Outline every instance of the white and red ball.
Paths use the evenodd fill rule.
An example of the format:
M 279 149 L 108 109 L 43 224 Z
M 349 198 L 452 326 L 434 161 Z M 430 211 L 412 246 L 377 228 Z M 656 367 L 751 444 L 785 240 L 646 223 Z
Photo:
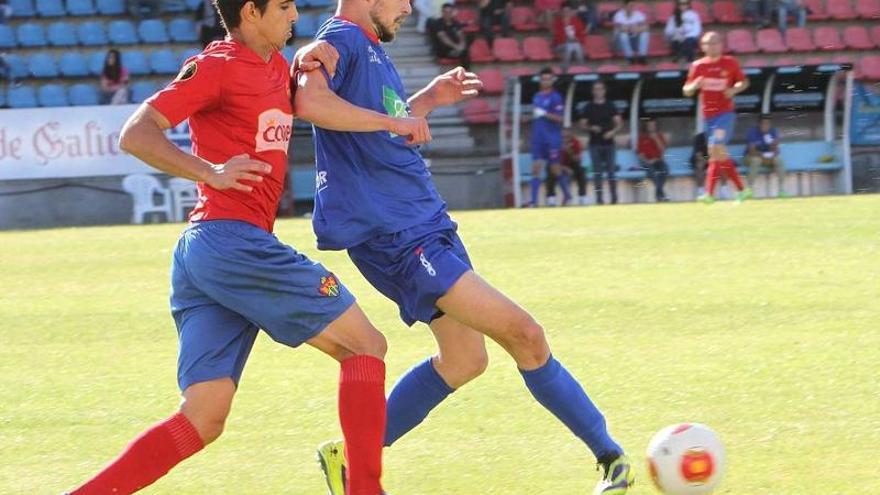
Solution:
M 647 450 L 648 468 L 654 483 L 661 492 L 668 495 L 703 495 L 711 493 L 718 485 L 723 477 L 725 466 L 725 449 L 715 432 L 705 425 L 694 423 L 685 423 L 670 426 L 658 432 L 652 439 Z

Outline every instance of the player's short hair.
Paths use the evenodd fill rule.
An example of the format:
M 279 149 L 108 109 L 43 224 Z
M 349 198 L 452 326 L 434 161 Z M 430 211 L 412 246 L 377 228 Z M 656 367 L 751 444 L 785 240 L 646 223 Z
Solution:
M 455 7 L 456 6 L 452 3 L 447 2 L 442 5 L 442 9 L 452 8 L 453 10 Z
M 540 77 L 541 76 L 549 74 L 550 75 L 554 75 L 552 68 L 548 67 L 544 67 L 539 73 Z
M 221 22 L 227 31 L 237 28 L 241 22 L 241 9 L 249 2 L 253 2 L 258 10 L 261 14 L 265 13 L 269 0 L 211 0 L 220 17 Z

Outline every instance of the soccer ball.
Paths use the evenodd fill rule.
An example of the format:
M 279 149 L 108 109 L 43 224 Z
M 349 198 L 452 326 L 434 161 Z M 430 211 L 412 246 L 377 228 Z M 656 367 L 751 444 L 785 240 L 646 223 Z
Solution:
M 654 483 L 661 492 L 668 495 L 702 495 L 711 493 L 717 486 L 723 476 L 725 467 L 725 452 L 724 447 L 717 435 L 707 426 L 694 423 L 671 425 L 658 432 L 652 439 L 647 450 L 648 468 Z

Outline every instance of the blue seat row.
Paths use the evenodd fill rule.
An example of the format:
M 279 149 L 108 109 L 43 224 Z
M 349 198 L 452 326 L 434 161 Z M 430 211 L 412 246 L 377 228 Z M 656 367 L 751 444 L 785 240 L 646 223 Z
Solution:
M 106 23 L 99 21 L 89 21 L 77 24 L 65 21 L 53 22 L 46 27 L 40 23 L 30 22 L 22 23 L 15 29 L 5 24 L 0 24 L 0 48 L 60 46 L 100 46 L 109 44 L 118 45 L 131 45 L 143 43 L 151 43 L 162 44 L 172 42 L 191 43 L 197 41 L 198 37 L 194 22 L 187 18 L 176 18 L 167 23 L 157 19 L 147 19 L 136 24 L 127 20 L 113 20 Z
M 68 87 L 62 84 L 52 83 L 36 87 L 26 85 L 11 87 L 7 92 L 0 88 L 0 107 L 21 108 L 68 106 L 83 106 L 98 105 L 100 101 L 100 90 L 97 84 L 78 83 Z M 151 81 L 138 81 L 131 85 L 130 99 L 132 103 L 140 103 L 157 91 L 160 87 L 158 83 Z
M 4 56 L 16 80 L 29 77 L 44 78 L 97 76 L 101 74 L 107 53 L 99 50 L 87 55 L 76 51 L 68 51 L 57 57 L 48 53 L 35 53 L 28 56 L 12 54 Z M 177 74 L 184 60 L 198 53 L 197 49 L 188 49 L 179 52 L 164 48 L 147 53 L 140 50 L 126 50 L 122 52 L 122 64 L 132 76 L 152 74 Z

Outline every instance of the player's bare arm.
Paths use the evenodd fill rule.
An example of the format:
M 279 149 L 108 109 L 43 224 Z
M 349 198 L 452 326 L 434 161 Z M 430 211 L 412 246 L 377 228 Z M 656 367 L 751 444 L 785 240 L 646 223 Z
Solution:
M 392 117 L 386 114 L 362 108 L 352 104 L 338 96 L 330 89 L 323 73 L 312 72 L 299 75 L 294 100 L 294 109 L 296 116 L 324 129 L 342 132 L 363 132 L 388 131 L 403 136 L 409 136 L 407 143 L 412 145 L 426 143 L 432 140 L 427 121 L 422 117 Z
M 683 94 L 687 97 L 691 97 L 695 95 L 698 90 L 702 88 L 703 81 L 703 77 L 699 76 L 689 83 L 685 84 L 683 87 Z
M 250 192 L 253 188 L 242 181 L 262 182 L 262 175 L 271 172 L 271 166 L 267 163 L 251 159 L 244 155 L 234 157 L 224 164 L 213 164 L 199 157 L 183 152 L 168 139 L 164 132 L 170 127 L 170 123 L 163 115 L 148 104 L 142 104 L 128 120 L 122 129 L 119 142 L 120 148 L 155 168 L 166 173 L 196 181 L 204 182 L 216 189 L 235 189 Z
M 414 116 L 425 117 L 433 110 L 438 107 L 451 105 L 478 96 L 483 84 L 477 75 L 467 71 L 461 67 L 458 67 L 436 77 L 424 88 L 417 92 L 409 98 L 408 102 Z
M 736 83 L 730 88 L 724 91 L 725 97 L 732 98 L 737 95 L 748 89 L 749 85 L 749 79 L 744 79 Z
M 304 46 L 297 51 L 293 59 L 292 72 L 308 72 L 323 67 L 331 78 L 335 76 L 336 68 L 339 58 L 338 51 L 328 42 L 321 40 L 317 40 Z

